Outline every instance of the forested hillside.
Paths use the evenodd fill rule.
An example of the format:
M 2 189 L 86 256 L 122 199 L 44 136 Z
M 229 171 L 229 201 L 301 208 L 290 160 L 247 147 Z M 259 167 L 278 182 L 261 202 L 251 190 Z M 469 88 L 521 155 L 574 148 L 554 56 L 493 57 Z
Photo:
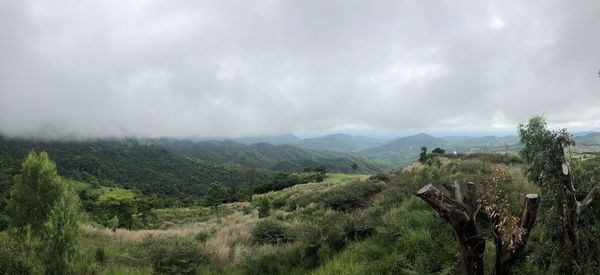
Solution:
M 384 143 L 384 141 L 379 139 L 363 136 L 355 136 L 344 134 L 333 134 L 319 137 L 302 139 L 291 143 L 293 145 L 301 148 L 313 150 L 330 150 L 344 152 L 355 152 L 380 145 Z
M 251 163 L 263 169 L 288 172 L 298 172 L 308 167 L 326 166 L 329 171 L 336 172 L 356 172 L 369 173 L 383 170 L 391 167 L 378 162 L 366 159 L 358 155 L 349 153 L 337 152 L 333 149 L 313 150 L 305 150 L 292 145 L 273 145 L 265 142 L 248 145 L 229 140 L 221 141 L 216 140 L 195 142 L 187 140 L 169 139 L 157 139 L 149 142 L 155 142 L 177 153 L 202 160 L 226 163 L 233 163 L 244 165 Z M 351 167 L 354 162 L 358 165 L 356 171 Z
M 205 192 L 209 184 L 216 181 L 231 186 L 240 184 L 243 180 L 242 167 L 238 165 L 211 162 L 190 158 L 174 153 L 159 145 L 144 144 L 134 140 L 103 140 L 72 142 L 48 142 L 19 139 L 12 139 L 0 138 L 0 170 L 6 178 L 16 174 L 22 161 L 30 151 L 46 151 L 56 163 L 60 174 L 72 179 L 93 183 L 105 186 L 115 186 L 138 189 L 145 194 L 152 194 L 165 197 L 172 196 L 178 197 L 199 196 Z
M 219 182 L 229 186 L 236 186 L 245 182 L 244 171 L 247 166 L 256 166 L 258 179 L 265 180 L 269 174 L 280 172 L 301 172 L 308 168 L 323 167 L 332 172 L 356 172 L 369 173 L 383 170 L 389 167 L 354 155 L 331 151 L 310 151 L 287 145 L 276 146 L 266 143 L 247 145 L 231 141 L 207 141 L 195 142 L 187 140 L 167 139 L 151 140 L 121 139 L 113 139 L 78 141 L 39 141 L 33 140 L 0 138 L 0 181 L 7 189 L 10 184 L 8 179 L 17 173 L 21 162 L 30 151 L 46 151 L 56 162 L 59 173 L 71 179 L 98 184 L 104 186 L 116 186 L 140 190 L 143 194 L 167 197 L 198 197 L 205 193 L 210 183 Z

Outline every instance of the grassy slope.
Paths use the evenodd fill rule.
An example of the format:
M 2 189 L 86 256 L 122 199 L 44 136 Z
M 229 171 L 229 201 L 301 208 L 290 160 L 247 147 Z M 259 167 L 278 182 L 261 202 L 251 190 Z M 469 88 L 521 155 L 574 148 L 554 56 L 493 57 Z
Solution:
M 143 244 L 148 235 L 166 238 L 177 236 L 191 242 L 205 234 L 209 239 L 199 245 L 211 253 L 210 260 L 202 270 L 203 274 L 378 274 L 451 274 L 455 272 L 458 252 L 452 229 L 424 203 L 412 195 L 419 188 L 426 183 L 438 184 L 452 180 L 481 182 L 486 174 L 481 172 L 494 166 L 498 166 L 505 170 L 512 180 L 506 187 L 508 199 L 516 210 L 520 209 L 523 194 L 537 191 L 536 187 L 524 179 L 521 173 L 523 164 L 495 162 L 499 158 L 486 158 L 486 163 L 477 158 L 464 157 L 460 159 L 442 159 L 442 166 L 437 172 L 425 166 L 416 166 L 408 171 L 393 173 L 391 179 L 380 193 L 360 193 L 379 183 L 368 180 L 366 175 L 350 175 L 338 174 L 330 175 L 324 183 L 313 183 L 298 185 L 275 192 L 257 195 L 255 199 L 268 198 L 274 207 L 269 218 L 257 219 L 257 206 L 250 203 L 233 203 L 222 206 L 222 212 L 227 215 L 218 221 L 211 210 L 206 208 L 174 208 L 155 210 L 161 224 L 154 229 L 112 231 L 84 224 L 80 250 L 83 258 L 101 274 L 144 274 L 151 270 L 150 263 L 144 258 L 145 248 Z M 280 243 L 269 245 L 256 243 L 252 233 L 257 223 L 265 220 L 275 221 L 287 227 L 294 240 L 289 243 Z M 346 194 L 366 194 L 360 207 L 343 211 L 333 211 L 330 202 L 355 198 Z M 99 247 L 106 252 L 106 261 L 95 263 L 95 253 Z M 294 202 L 300 200 L 309 201 L 303 208 Z M 486 259 L 491 258 L 491 253 L 486 253 Z M 492 251 L 493 247 L 489 246 L 487 250 Z

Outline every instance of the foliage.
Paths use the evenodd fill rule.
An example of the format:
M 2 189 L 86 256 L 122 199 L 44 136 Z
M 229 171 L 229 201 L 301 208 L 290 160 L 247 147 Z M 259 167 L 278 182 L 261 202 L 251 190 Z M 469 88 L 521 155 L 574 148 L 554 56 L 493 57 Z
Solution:
M 325 165 L 335 172 L 343 172 L 348 173 L 352 171 L 348 164 L 353 161 L 359 164 L 359 172 L 373 172 L 381 170 L 385 166 L 352 153 L 337 152 L 330 150 L 307 150 L 291 145 L 274 145 L 262 142 L 249 145 L 239 143 L 231 140 L 219 141 L 214 140 L 195 142 L 187 140 L 165 139 L 161 139 L 153 141 L 176 153 L 206 161 L 244 165 L 248 163 L 253 163 L 259 169 L 290 173 L 301 172 L 304 167 L 316 167 L 320 165 Z
M 271 205 L 270 201 L 266 198 L 262 198 L 259 202 L 258 217 L 261 218 L 268 217 L 270 213 Z
M 76 248 L 79 236 L 79 228 L 78 219 L 79 204 L 78 197 L 67 189 L 58 200 L 53 208 L 45 225 L 42 238 L 41 259 L 45 269 L 45 274 L 74 274 L 74 262 L 77 252 Z
M 197 233 L 195 237 L 195 240 L 201 243 L 203 243 L 207 241 L 210 237 L 210 235 L 206 232 L 202 231 L 198 233 Z
M 419 156 L 419 162 L 424 164 L 427 160 L 427 147 L 423 146 L 421 148 L 421 152 Z
M 432 150 L 432 154 L 443 155 L 445 154 L 445 150 L 439 147 L 436 147 L 436 148 Z
M 216 181 L 221 182 L 228 186 L 233 186 L 243 183 L 243 168 L 237 164 L 209 162 L 189 157 L 173 152 L 161 145 L 141 140 L 123 139 L 110 139 L 79 141 L 40 141 L 24 139 L 9 139 L 0 137 L 0 154 L 4 158 L 0 166 L 0 170 L 6 169 L 13 175 L 18 173 L 18 166 L 21 160 L 32 150 L 45 151 L 52 156 L 61 175 L 71 179 L 90 183 L 94 185 L 138 190 L 146 196 L 156 196 L 164 199 L 166 203 L 177 203 L 183 198 L 193 197 L 198 198 L 206 192 L 209 184 Z M 266 172 L 260 172 L 258 177 L 264 177 Z
M 196 274 L 202 266 L 208 263 L 209 259 L 209 255 L 198 243 L 180 238 L 158 238 L 148 237 L 141 246 L 147 253 L 147 258 L 152 264 L 154 272 L 161 274 Z
M 36 236 L 40 235 L 51 211 L 56 203 L 62 195 L 64 187 L 64 183 L 58 175 L 56 169 L 56 165 L 49 158 L 47 153 L 43 152 L 39 154 L 31 152 L 24 161 L 19 175 L 15 176 L 15 183 L 11 191 L 11 197 L 8 203 L 8 212 L 11 226 L 22 233 L 27 229 L 31 230 L 32 235 Z
M 509 180 L 505 172 L 498 168 L 494 168 L 488 180 L 484 181 L 481 185 L 484 191 L 480 193 L 480 196 L 477 202 L 478 206 L 487 217 L 493 221 L 496 221 L 493 229 L 499 233 L 500 239 L 504 241 L 503 245 L 507 251 L 513 251 L 518 245 L 523 243 L 526 229 L 522 228 L 519 223 L 519 218 L 512 214 L 512 207 L 503 191 L 501 185 L 506 185 Z
M 226 201 L 228 192 L 229 192 L 228 188 L 219 183 L 215 182 L 210 185 L 208 190 L 207 193 L 204 198 L 207 205 L 214 209 L 217 215 L 217 218 L 219 218 L 219 207 L 222 203 Z
M 16 275 L 25 274 L 32 274 L 33 268 L 29 262 L 26 259 L 17 249 L 19 246 L 17 242 L 5 236 L 0 236 L 0 274 L 12 274 Z
M 369 182 L 356 181 L 337 186 L 318 192 L 313 192 L 305 194 L 302 194 L 290 200 L 288 203 L 292 208 L 299 207 L 306 207 L 311 203 L 323 205 L 325 207 L 340 211 L 349 211 L 366 206 L 369 200 L 370 196 L 382 190 L 384 185 L 378 182 L 367 181 Z
M 375 181 L 379 181 L 388 182 L 390 180 L 390 176 L 388 174 L 384 173 L 378 173 L 369 177 L 369 180 Z
M 257 223 L 255 227 L 252 231 L 253 241 L 259 244 L 275 244 L 287 242 L 291 241 L 292 239 L 289 232 L 289 228 L 281 222 L 273 219 L 263 219 Z

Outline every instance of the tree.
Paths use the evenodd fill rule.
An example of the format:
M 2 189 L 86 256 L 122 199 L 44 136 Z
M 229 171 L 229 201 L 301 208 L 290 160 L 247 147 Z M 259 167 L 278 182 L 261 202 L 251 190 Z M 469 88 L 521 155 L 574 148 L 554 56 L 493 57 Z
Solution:
M 558 131 L 548 131 L 545 117 L 537 116 L 530 119 L 527 125 L 519 125 L 519 136 L 523 147 L 519 153 L 528 165 L 525 174 L 527 178 L 539 186 L 542 192 L 542 206 L 547 216 L 554 217 L 560 221 L 562 229 L 562 236 L 550 236 L 549 238 L 561 241 L 566 253 L 571 260 L 574 266 L 579 265 L 582 257 L 580 246 L 576 231 L 578 216 L 600 196 L 600 192 L 597 187 L 592 188 L 581 202 L 577 200 L 572 174 L 569 149 L 576 144 L 565 128 Z M 555 234 L 551 227 L 543 231 L 549 234 Z
M 77 195 L 69 190 L 65 190 L 61 197 L 51 211 L 48 221 L 45 224 L 44 229 L 42 234 L 41 259 L 45 269 L 45 274 L 74 274 L 73 269 L 73 262 L 77 253 L 76 247 L 78 242 L 79 234 L 78 216 L 79 214 L 79 201 Z
M 117 217 L 117 228 L 124 228 L 131 229 L 133 224 L 133 215 L 137 213 L 137 201 L 136 194 L 128 190 L 117 188 L 106 188 L 98 198 L 98 203 L 104 210 L 108 212 L 108 217 Z M 109 221 L 109 223 L 113 221 Z
M 427 161 L 427 147 L 423 146 L 422 148 L 421 146 L 421 152 L 419 158 L 419 162 L 423 164 Z
M 358 165 L 354 160 L 351 165 L 352 171 L 355 172 L 356 172 L 357 168 L 358 170 Z
M 57 173 L 55 163 L 50 160 L 46 152 L 42 152 L 39 154 L 31 151 L 24 161 L 19 175 L 15 176 L 14 183 L 10 195 L 11 197 L 8 203 L 8 213 L 10 225 L 13 228 L 23 237 L 29 230 L 32 236 L 39 236 L 49 216 L 51 211 L 64 192 L 64 183 Z
M 266 198 L 262 198 L 259 203 L 258 217 L 261 218 L 268 217 L 271 207 L 270 201 Z
M 254 190 L 258 184 L 259 180 L 257 175 L 257 171 L 256 166 L 253 162 L 249 162 L 245 164 L 244 174 L 244 178 L 246 185 L 247 189 L 246 192 L 250 199 L 251 199 L 252 196 L 254 192 Z
M 317 166 L 314 170 L 316 177 L 316 182 L 323 182 L 326 177 L 326 175 L 328 171 L 327 167 L 323 165 Z
M 436 147 L 436 148 L 432 150 L 433 155 L 434 154 L 438 154 L 441 155 L 445 154 L 445 150 L 439 147 Z
M 219 205 L 223 203 L 225 200 L 227 195 L 227 191 L 225 186 L 220 183 L 216 182 L 210 185 L 208 190 L 205 196 L 205 200 L 208 206 L 210 206 L 216 213 L 217 219 L 219 219 Z

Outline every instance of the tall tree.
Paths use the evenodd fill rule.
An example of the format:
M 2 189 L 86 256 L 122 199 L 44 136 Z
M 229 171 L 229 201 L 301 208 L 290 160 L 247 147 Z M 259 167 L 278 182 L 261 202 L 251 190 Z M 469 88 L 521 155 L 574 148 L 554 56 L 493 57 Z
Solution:
M 427 161 L 427 147 L 423 146 L 422 148 L 421 146 L 421 152 L 419 158 L 419 162 L 423 164 Z
M 246 163 L 244 170 L 244 177 L 245 183 L 247 187 L 247 192 L 246 192 L 250 199 L 251 199 L 254 192 L 254 190 L 258 184 L 259 180 L 258 181 L 257 171 L 255 163 L 250 161 Z
M 570 149 L 575 143 L 570 134 L 564 129 L 557 131 L 549 131 L 544 117 L 537 116 L 530 119 L 528 125 L 519 125 L 519 132 L 520 140 L 523 145 L 520 154 L 528 165 L 525 174 L 530 180 L 539 186 L 542 192 L 542 206 L 549 216 L 556 217 L 560 221 L 562 229 L 562 236 L 554 236 L 553 238 L 562 241 L 568 256 L 574 265 L 578 265 L 581 261 L 582 256 L 579 242 L 576 231 L 578 216 L 600 196 L 600 192 L 597 187 L 592 188 L 582 201 L 578 201 L 576 197 L 576 191 L 573 180 L 570 162 Z M 555 232 L 550 227 L 546 232 Z
M 8 214 L 11 227 L 15 229 L 21 236 L 29 230 L 33 236 L 39 236 L 52 209 L 64 192 L 64 183 L 57 173 L 56 167 L 55 163 L 50 160 L 46 152 L 36 153 L 31 151 L 22 164 L 20 174 L 15 177 L 8 204 Z
M 219 219 L 219 207 L 225 200 L 227 195 L 227 191 L 225 186 L 220 183 L 216 182 L 210 185 L 205 197 L 206 204 L 212 208 L 216 213 L 217 219 Z
M 79 201 L 77 195 L 69 190 L 65 191 L 52 210 L 46 223 L 42 234 L 41 259 L 45 269 L 45 274 L 74 274 L 73 267 L 75 257 L 77 253 L 76 247 L 78 242 L 79 234 L 78 216 L 79 214 Z
M 358 168 L 358 165 L 354 160 L 351 165 L 352 171 L 355 172 L 356 172 Z

